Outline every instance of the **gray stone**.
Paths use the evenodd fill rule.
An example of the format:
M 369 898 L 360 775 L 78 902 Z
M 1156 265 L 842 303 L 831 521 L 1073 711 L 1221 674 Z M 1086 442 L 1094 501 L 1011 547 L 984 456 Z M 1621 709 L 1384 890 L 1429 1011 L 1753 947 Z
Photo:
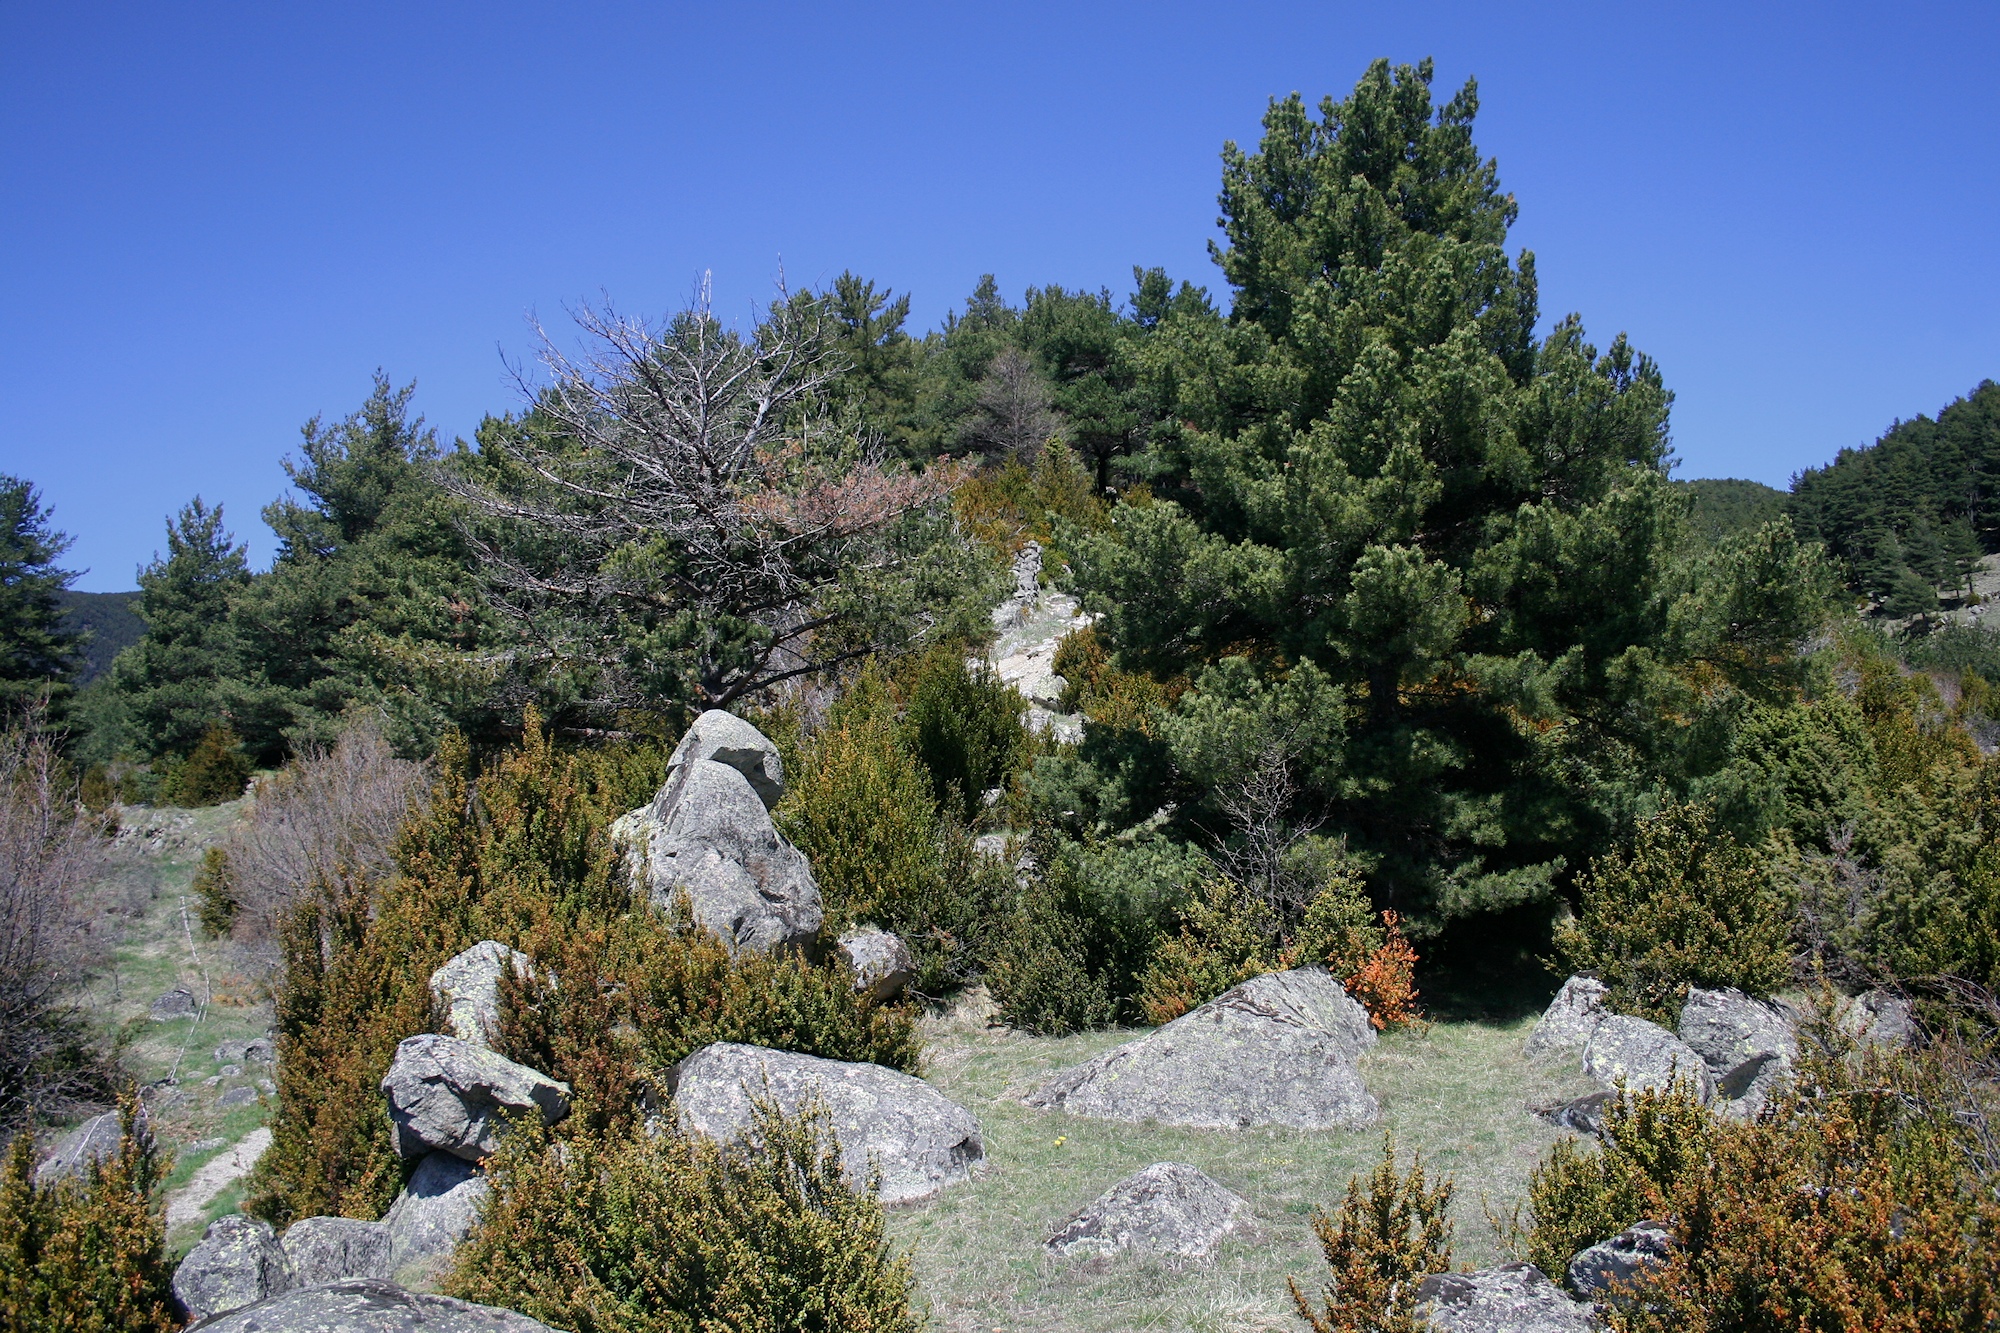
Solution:
M 1715 1081 L 1706 1063 L 1695 1051 L 1661 1026 L 1635 1017 L 1612 1014 L 1601 1020 L 1584 1049 L 1584 1072 L 1608 1088 L 1615 1086 L 1621 1078 L 1628 1091 L 1669 1088 L 1677 1077 L 1692 1084 L 1697 1096 L 1706 1102 L 1715 1095 Z
M 245 1306 L 291 1289 L 294 1280 L 285 1253 L 268 1224 L 235 1214 L 217 1218 L 178 1266 L 172 1282 L 173 1291 L 194 1321 Z
M 389 1272 L 421 1283 L 442 1271 L 456 1246 L 469 1234 L 478 1221 L 490 1192 L 490 1183 L 468 1163 L 448 1153 L 434 1152 L 420 1162 L 404 1189 L 381 1220 L 389 1235 Z
M 292 1225 L 281 1240 L 297 1286 L 310 1286 L 351 1278 L 387 1278 L 390 1274 L 391 1231 L 387 1223 L 340 1217 L 321 1216 L 304 1219 Z
M 156 998 L 149 1007 L 148 1013 L 152 1021 L 163 1022 L 195 1017 L 199 1007 L 195 996 L 185 988 L 177 988 Z
M 216 1106 L 221 1109 L 231 1109 L 255 1104 L 258 1099 L 257 1090 L 252 1087 L 240 1086 L 226 1091 L 217 1099 Z
M 89 1163 L 109 1159 L 117 1154 L 123 1134 L 118 1112 L 107 1112 L 84 1122 L 64 1136 L 38 1166 L 35 1175 L 37 1184 L 47 1186 L 65 1177 L 81 1178 L 86 1175 Z
M 1793 1064 L 1775 1052 L 1753 1056 L 1717 1080 L 1717 1096 L 1722 1099 L 1721 1113 L 1733 1119 L 1749 1121 L 1761 1114 L 1771 1097 L 1791 1076 Z
M 267 1038 L 260 1038 L 244 1043 L 242 1058 L 247 1063 L 275 1064 L 274 1042 Z
M 223 1078 L 233 1078 L 241 1075 L 242 1069 L 239 1064 L 227 1064 L 218 1069 L 218 1075 Z
M 1787 1011 L 1775 1003 L 1756 999 L 1734 988 L 1711 990 L 1690 988 L 1678 1024 L 1679 1037 L 1703 1059 L 1718 1078 L 1759 1057 L 1774 1056 L 1788 1063 L 1797 1058 L 1797 1037 L 1793 1019 Z
M 843 934 L 837 944 L 854 972 L 856 990 L 866 992 L 879 1001 L 886 1001 L 900 995 L 914 975 L 915 967 L 909 948 L 897 934 L 872 927 L 862 927 Z
M 1656 1221 L 1641 1221 L 1619 1234 L 1579 1252 L 1568 1264 L 1569 1283 L 1574 1291 L 1591 1300 L 1609 1300 L 1625 1294 L 1617 1288 L 1629 1288 L 1651 1270 L 1664 1266 L 1677 1243 L 1667 1225 Z
M 1208 1259 L 1226 1235 L 1249 1228 L 1249 1203 L 1189 1164 L 1159 1161 L 1122 1180 L 1073 1215 L 1045 1243 L 1048 1250 L 1059 1255 L 1106 1254 L 1128 1249 L 1184 1259 Z
M 623 816 L 611 826 L 614 843 L 623 849 L 635 881 L 644 885 L 652 902 L 661 909 L 673 909 L 683 894 L 694 919 L 735 949 L 766 951 L 787 947 L 815 948 L 823 913 L 819 890 L 805 856 L 779 834 L 762 800 L 740 770 L 715 760 L 695 759 L 675 769 L 653 804 Z
M 442 1296 L 416 1293 L 380 1279 L 352 1279 L 278 1295 L 201 1326 L 201 1333 L 557 1333 L 546 1325 L 513 1311 L 465 1302 Z
M 1570 976 L 1530 1033 L 1523 1051 L 1530 1058 L 1565 1054 L 1580 1054 L 1599 1024 L 1609 1011 L 1604 1008 L 1603 999 L 1608 989 L 1602 982 L 1586 976 Z
M 555 1124 L 569 1112 L 568 1086 L 477 1045 L 454 1038 L 425 1034 L 403 1040 L 380 1086 L 386 1098 L 396 1150 L 407 1160 L 439 1149 L 469 1160 L 479 1160 L 495 1150 L 507 1116 L 538 1117 L 543 1125 Z
M 1901 997 L 1882 990 L 1871 990 L 1856 997 L 1840 1012 L 1840 1026 L 1862 1043 L 1900 1047 L 1915 1046 L 1920 1034 L 1910 1002 Z
M 698 717 L 681 740 L 668 764 L 668 782 L 680 766 L 704 760 L 722 763 L 741 772 L 767 809 L 775 808 L 784 793 L 784 779 L 781 756 L 775 744 L 749 723 L 723 710 L 707 710 Z
M 983 1135 L 977 1117 L 920 1079 L 872 1064 L 850 1063 L 732 1043 L 717 1043 L 693 1053 L 679 1065 L 673 1098 L 683 1127 L 724 1141 L 741 1137 L 752 1125 L 752 1098 L 768 1096 L 790 1113 L 809 1097 L 818 1097 L 841 1146 L 844 1169 L 851 1182 L 864 1182 L 872 1167 L 880 1172 L 880 1199 L 887 1204 L 924 1199 L 968 1178 L 984 1161 Z
M 1356 1127 L 1374 1123 L 1380 1111 L 1356 1069 L 1356 1057 L 1377 1038 L 1365 1012 L 1323 968 L 1315 967 L 1257 976 L 1160 1028 L 1065 1071 L 1026 1098 L 1028 1105 L 1092 1118 L 1204 1128 L 1235 1128 L 1272 1125 L 1306 1128 Z
M 1600 1327 L 1591 1304 L 1574 1300 L 1531 1263 L 1512 1263 L 1474 1272 L 1435 1274 L 1424 1278 L 1418 1288 L 1418 1310 L 1434 1333 L 1590 1333 Z
M 1578 1133 L 1603 1138 L 1609 1109 L 1616 1094 L 1612 1092 L 1597 1092 L 1552 1105 L 1531 1108 L 1534 1115 L 1552 1125 Z
M 527 956 L 495 940 L 483 940 L 453 957 L 432 973 L 428 985 L 435 1002 L 446 1011 L 448 1024 L 456 1037 L 481 1046 L 490 1046 L 499 1024 L 499 987 L 503 970 L 511 965 L 517 978 L 526 979 L 533 964 Z

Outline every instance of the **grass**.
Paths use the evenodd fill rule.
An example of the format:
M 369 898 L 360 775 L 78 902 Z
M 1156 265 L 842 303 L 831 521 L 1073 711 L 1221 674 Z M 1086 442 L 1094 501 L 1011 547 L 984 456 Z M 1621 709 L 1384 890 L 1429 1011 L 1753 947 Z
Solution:
M 1519 1052 L 1533 1019 L 1446 1023 L 1388 1034 L 1363 1060 L 1364 1078 L 1383 1106 L 1382 1124 L 1361 1131 L 1204 1131 L 1100 1122 L 1029 1109 L 1019 1099 L 1056 1072 L 1138 1034 L 1117 1031 L 1045 1040 L 985 1027 L 963 1017 L 930 1020 L 926 1076 L 942 1091 L 976 1112 L 984 1128 L 989 1167 L 982 1175 L 929 1203 L 891 1213 L 891 1238 L 911 1250 L 936 1325 L 949 1330 L 1251 1330 L 1296 1328 L 1285 1279 L 1316 1286 L 1324 1270 L 1309 1225 L 1314 1210 L 1335 1206 L 1350 1177 L 1370 1170 L 1380 1153 L 1384 1129 L 1393 1131 L 1401 1154 L 1420 1150 L 1430 1168 L 1456 1177 L 1457 1258 L 1478 1267 L 1504 1259 L 1481 1205 L 1488 1199 L 1502 1212 L 1523 1195 L 1528 1171 L 1560 1134 L 1527 1114 L 1526 1103 L 1583 1090 L 1581 1079 L 1529 1064 Z M 1185 1268 L 1123 1254 L 1108 1259 L 1056 1260 L 1040 1245 L 1070 1213 L 1125 1176 L 1160 1159 L 1191 1163 L 1251 1202 L 1257 1232 L 1225 1244 L 1212 1265 Z

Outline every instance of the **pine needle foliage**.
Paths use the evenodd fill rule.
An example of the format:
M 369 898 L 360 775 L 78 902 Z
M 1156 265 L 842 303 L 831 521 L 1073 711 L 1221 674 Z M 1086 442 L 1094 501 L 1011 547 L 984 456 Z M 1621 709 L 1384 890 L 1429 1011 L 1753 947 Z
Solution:
M 1449 1175 L 1434 1183 L 1427 1178 L 1420 1155 L 1414 1159 L 1407 1174 L 1398 1171 L 1393 1136 L 1385 1133 L 1382 1159 L 1364 1186 L 1359 1176 L 1350 1180 L 1338 1214 L 1315 1213 L 1312 1224 L 1332 1277 L 1316 1296 L 1309 1296 L 1294 1279 L 1288 1283 L 1295 1308 L 1315 1333 L 1420 1333 L 1428 1325 L 1416 1310 L 1417 1286 L 1425 1275 L 1452 1270 L 1452 1223 L 1448 1210 L 1456 1187 Z

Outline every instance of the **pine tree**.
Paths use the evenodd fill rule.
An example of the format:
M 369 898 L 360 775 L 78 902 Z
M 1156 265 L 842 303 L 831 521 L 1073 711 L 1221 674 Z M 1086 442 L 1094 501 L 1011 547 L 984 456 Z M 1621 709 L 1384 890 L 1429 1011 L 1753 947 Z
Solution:
M 79 637 L 66 627 L 59 597 L 77 575 L 56 565 L 73 540 L 50 525 L 51 514 L 30 481 L 0 474 L 0 706 L 9 711 L 45 696 L 58 705 L 70 693 L 70 679 L 81 664 Z
M 224 525 L 222 505 L 209 506 L 198 496 L 167 523 L 168 552 L 140 571 L 138 612 L 147 625 L 145 637 L 114 659 L 111 686 L 123 699 L 134 745 L 147 757 L 181 756 L 189 753 L 213 724 L 227 720 L 243 674 L 242 655 L 231 617 L 231 606 L 250 581 L 245 546 L 235 543 Z

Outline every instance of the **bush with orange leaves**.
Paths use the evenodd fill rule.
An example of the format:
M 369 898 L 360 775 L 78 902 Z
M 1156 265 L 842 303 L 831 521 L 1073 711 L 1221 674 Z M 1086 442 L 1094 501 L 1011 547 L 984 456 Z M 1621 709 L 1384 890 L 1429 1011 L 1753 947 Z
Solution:
M 1426 1178 L 1421 1157 L 1414 1159 L 1407 1175 L 1397 1172 L 1393 1137 L 1385 1134 L 1382 1159 L 1368 1180 L 1365 1194 L 1359 1177 L 1350 1180 L 1338 1214 L 1315 1213 L 1313 1227 L 1332 1278 L 1316 1297 L 1309 1297 L 1295 1279 L 1288 1282 L 1297 1313 L 1318 1333 L 1420 1333 L 1429 1323 L 1416 1309 L 1418 1284 L 1425 1275 L 1451 1270 L 1453 1225 L 1448 1211 L 1456 1185 L 1448 1175 L 1434 1184 Z
M 1378 1030 L 1415 1021 L 1420 1017 L 1416 1002 L 1419 993 L 1414 984 L 1414 970 L 1419 957 L 1401 932 L 1397 912 L 1386 910 L 1381 914 L 1384 942 L 1368 955 L 1355 971 L 1342 980 L 1349 994 L 1367 1009 L 1371 1022 Z

